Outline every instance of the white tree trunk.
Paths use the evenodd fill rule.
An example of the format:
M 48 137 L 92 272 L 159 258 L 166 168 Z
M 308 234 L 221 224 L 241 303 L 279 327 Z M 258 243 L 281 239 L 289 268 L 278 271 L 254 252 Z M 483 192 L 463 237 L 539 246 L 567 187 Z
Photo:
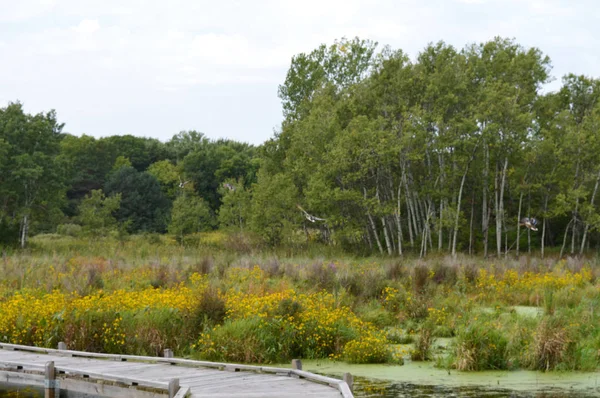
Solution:
M 504 216 L 504 206 L 503 202 L 504 194 L 505 180 L 508 162 L 508 158 L 505 157 L 501 175 L 501 180 L 499 189 L 499 193 L 497 188 L 496 191 L 496 231 L 497 249 L 497 253 L 498 259 L 501 255 L 502 251 L 501 245 L 502 241 L 502 228 Z
M 591 207 L 590 214 L 590 216 L 593 212 L 594 203 L 600 180 L 600 172 L 599 170 L 595 184 L 592 196 L 590 202 Z M 580 249 L 580 253 L 578 254 L 582 255 L 585 247 L 586 239 L 589 227 L 589 223 L 586 221 Z
M 23 217 L 21 233 L 21 237 L 20 241 L 21 243 L 21 248 L 25 248 L 27 243 L 28 235 L 29 223 L 29 219 L 27 214 L 26 213 Z
M 519 200 L 518 212 L 517 223 L 517 233 L 516 250 L 516 254 L 517 258 L 519 257 L 520 241 L 520 228 L 521 212 L 522 206 L 523 192 L 521 192 Z

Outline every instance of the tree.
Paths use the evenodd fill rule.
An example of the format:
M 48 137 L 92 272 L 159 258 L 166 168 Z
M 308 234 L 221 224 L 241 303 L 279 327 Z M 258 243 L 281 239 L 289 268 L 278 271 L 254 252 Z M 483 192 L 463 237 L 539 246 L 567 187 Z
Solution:
M 255 181 L 255 177 L 257 165 L 253 160 L 254 156 L 254 148 L 246 144 L 235 143 L 228 140 L 219 140 L 214 142 L 208 141 L 198 149 L 187 154 L 182 163 L 182 170 L 185 175 L 194 185 L 199 196 L 208 202 L 212 210 L 216 212 L 221 203 L 219 188 L 225 180 L 242 178 L 247 185 Z
M 115 212 L 119 210 L 121 199 L 121 193 L 110 197 L 106 197 L 102 190 L 92 190 L 90 195 L 86 196 L 79 206 L 79 221 L 82 225 L 85 232 L 91 235 L 102 236 L 106 234 L 117 226 L 117 222 L 114 216 Z
M 107 143 L 107 145 L 111 147 L 114 152 L 115 158 L 121 156 L 128 159 L 131 163 L 132 167 L 139 171 L 143 171 L 147 169 L 150 164 L 168 158 L 168 150 L 166 145 L 155 139 L 137 137 L 130 135 L 124 135 L 120 136 L 116 135 L 101 139 Z
M 219 225 L 223 228 L 229 228 L 242 230 L 247 226 L 251 211 L 251 195 L 250 191 L 244 188 L 244 181 L 240 180 L 236 181 L 228 179 L 220 189 L 222 197 L 222 204 L 219 209 L 218 217 Z
M 105 192 L 110 196 L 120 194 L 121 198 L 120 208 L 116 213 L 117 220 L 122 223 L 129 222 L 129 232 L 165 232 L 168 222 L 170 212 L 171 204 L 169 200 L 162 192 L 159 183 L 156 178 L 146 172 L 139 172 L 132 167 L 122 167 L 114 172 L 110 177 L 105 186 Z
M 67 183 L 69 188 L 67 192 L 68 205 L 65 209 L 65 213 L 70 216 L 74 216 L 81 200 L 93 190 L 101 189 L 105 184 L 107 176 L 113 167 L 116 157 L 113 148 L 103 139 L 95 139 L 94 137 L 83 135 L 79 137 L 67 134 L 60 144 L 60 155 L 62 162 L 65 166 L 65 172 L 67 176 Z
M 350 40 L 344 38 L 329 47 L 322 45 L 309 54 L 302 53 L 293 57 L 284 84 L 279 86 L 279 97 L 281 98 L 285 117 L 290 120 L 295 120 L 301 118 L 307 110 L 314 93 L 329 83 L 333 84 L 341 90 L 364 79 L 368 74 L 372 65 L 372 59 L 377 43 L 357 38 Z
M 250 221 L 250 226 L 252 230 L 262 237 L 265 242 L 273 246 L 278 245 L 290 238 L 299 219 L 299 213 L 296 207 L 297 191 L 289 176 L 282 173 L 272 176 L 259 169 L 258 181 L 253 188 L 252 207 L 252 213 Z
M 182 131 L 172 137 L 170 141 L 166 144 L 173 157 L 177 162 L 181 161 L 191 152 L 202 150 L 209 143 L 209 139 L 203 133 L 192 130 L 190 131 Z
M 3 175 L 0 179 L 0 191 L 3 195 L 0 204 L 1 222 L 5 224 L 19 224 L 19 238 L 22 248 L 26 246 L 32 221 L 39 221 L 50 215 L 63 204 L 66 189 L 64 168 L 58 156 L 60 142 L 63 138 L 62 131 L 63 125 L 57 122 L 56 114 L 53 110 L 45 114 L 30 115 L 25 113 L 20 103 L 11 103 L 5 108 L 0 108 L 0 150 L 6 155 L 0 165 L 3 169 Z
M 161 160 L 163 161 L 156 162 L 150 165 L 147 172 L 158 180 L 161 186 L 161 190 L 169 199 L 174 200 L 179 190 L 187 185 L 185 181 L 181 178 L 181 174 L 176 166 L 172 164 L 169 160 Z
M 171 216 L 171 221 L 168 228 L 169 233 L 176 235 L 181 242 L 184 236 L 188 234 L 211 230 L 214 226 L 214 218 L 208 205 L 203 199 L 193 194 L 185 194 L 180 196 L 174 201 Z

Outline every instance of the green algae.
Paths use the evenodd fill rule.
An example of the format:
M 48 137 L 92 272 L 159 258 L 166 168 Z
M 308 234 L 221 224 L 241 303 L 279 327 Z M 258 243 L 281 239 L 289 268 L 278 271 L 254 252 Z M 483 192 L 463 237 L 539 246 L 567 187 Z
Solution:
M 379 364 L 368 365 L 350 364 L 325 360 L 303 360 L 303 370 L 341 378 L 345 372 L 351 373 L 356 379 L 357 397 L 378 396 L 391 397 L 414 396 L 432 397 L 449 395 L 466 397 L 488 395 L 500 397 L 523 396 L 586 396 L 600 396 L 600 372 L 543 372 L 523 370 L 505 371 L 462 372 L 437 368 L 430 362 L 415 362 L 407 360 L 404 366 Z M 404 386 L 400 390 L 397 386 Z M 430 395 L 427 391 L 433 391 Z

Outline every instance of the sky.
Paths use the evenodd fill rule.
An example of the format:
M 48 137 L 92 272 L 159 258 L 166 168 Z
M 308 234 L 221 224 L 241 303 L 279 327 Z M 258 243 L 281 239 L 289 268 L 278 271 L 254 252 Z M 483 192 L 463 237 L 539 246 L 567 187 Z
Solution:
M 283 119 L 281 103 L 277 95 L 278 86 L 283 83 L 293 56 L 344 37 L 367 39 L 402 50 L 413 59 L 429 44 L 442 40 L 460 49 L 468 44 L 485 42 L 497 36 L 512 38 L 525 47 L 537 47 L 552 60 L 554 81 L 545 90 L 558 89 L 562 75 L 573 73 L 600 78 L 600 4 L 595 0 L 252 0 L 241 1 L 222 0 L 0 0 L 0 108 L 18 100 L 30 114 L 55 109 L 64 131 L 76 135 L 86 134 L 97 137 L 126 134 L 167 140 L 182 130 L 197 130 L 212 139 L 226 138 L 258 145 L 273 137 Z

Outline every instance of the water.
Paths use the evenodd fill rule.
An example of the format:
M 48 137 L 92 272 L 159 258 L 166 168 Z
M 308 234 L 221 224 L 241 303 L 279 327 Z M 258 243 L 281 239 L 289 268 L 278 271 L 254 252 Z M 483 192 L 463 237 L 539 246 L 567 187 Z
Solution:
M 473 397 L 514 398 L 530 397 L 534 398 L 591 397 L 600 397 L 600 372 L 550 372 L 546 373 L 526 370 L 510 371 L 459 372 L 436 368 L 431 363 L 408 361 L 404 366 L 384 365 L 352 365 L 340 362 L 326 361 L 303 361 L 303 370 L 341 378 L 344 372 L 350 372 L 354 377 L 354 391 L 357 398 L 383 397 L 388 398 L 413 397 L 454 397 L 469 398 Z
M 33 398 L 44 397 L 44 390 L 41 388 L 31 387 L 0 383 L 0 397 L 5 398 Z
M 494 398 L 561 398 L 566 397 L 573 398 L 596 397 L 600 395 L 591 391 L 566 391 L 562 389 L 555 389 L 551 388 L 534 391 L 522 391 L 499 388 L 491 388 L 472 386 L 419 385 L 408 383 L 402 383 L 379 380 L 364 378 L 357 378 L 355 382 L 353 391 L 356 398 L 370 398 L 374 397 L 391 398 L 402 398 L 406 397 L 417 398 L 438 398 L 446 397 L 475 398 L 479 397 Z
M 44 398 L 44 389 L 40 387 L 35 387 L 11 384 L 0 383 L 0 398 Z M 97 396 L 65 390 L 60 390 L 59 398 L 102 398 Z

